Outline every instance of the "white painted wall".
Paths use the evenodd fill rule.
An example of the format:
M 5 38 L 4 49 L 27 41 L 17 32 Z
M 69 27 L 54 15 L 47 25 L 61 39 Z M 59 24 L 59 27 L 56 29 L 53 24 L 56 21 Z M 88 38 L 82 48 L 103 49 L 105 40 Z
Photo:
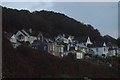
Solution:
M 107 46 L 105 51 L 104 52 L 104 47 L 98 47 L 94 48 L 90 48 L 96 53 L 94 54 L 97 54 L 101 56 L 103 54 L 107 55 L 108 51 L 108 47 Z M 98 50 L 97 51 L 97 49 L 98 49 Z
M 69 42 L 72 42 L 72 37 L 69 36 L 68 39 Z
M 31 43 L 29 44 L 32 44 L 34 40 L 37 40 L 37 37 L 31 36 L 28 38 L 28 37 L 25 39 Z M 28 39 L 29 40 L 27 40 L 27 39 Z
M 25 35 L 20 31 L 19 30 L 16 34 L 16 37 L 22 34 L 24 37 Z
M 11 42 L 16 43 L 17 41 L 15 35 L 13 35 L 10 39 Z
M 116 51 L 114 50 L 110 50 L 108 54 L 108 56 L 115 56 L 116 55 Z
M 75 50 L 78 50 L 78 48 L 79 47 L 75 46 Z
M 24 41 L 28 41 L 28 37 L 26 35 L 24 38 Z
M 64 52 L 63 49 L 63 47 L 61 46 L 58 47 L 58 52 Z

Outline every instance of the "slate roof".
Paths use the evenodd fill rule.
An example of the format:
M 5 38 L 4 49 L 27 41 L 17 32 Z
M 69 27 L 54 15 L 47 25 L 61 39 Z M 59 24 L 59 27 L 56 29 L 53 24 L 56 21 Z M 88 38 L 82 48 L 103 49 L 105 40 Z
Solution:
M 111 48 L 113 47 L 113 44 L 111 42 L 107 42 L 109 43 L 105 44 Z
M 113 50 L 117 50 L 117 48 L 111 48 L 111 46 L 108 50 L 108 51 Z
M 23 30 L 31 36 L 37 36 L 39 33 L 34 34 L 29 32 L 29 29 L 23 29 Z M 22 30 L 22 28 L 20 31 L 26 36 L 27 36 Z
M 91 48 L 98 47 L 103 47 L 104 42 L 96 42 L 92 44 L 87 46 L 87 47 Z
M 70 36 L 66 35 L 65 34 L 65 38 L 68 38 Z
M 44 39 L 43 42 L 39 41 L 40 40 L 36 40 L 31 44 L 42 44 L 53 43 L 53 41 L 49 39 Z
M 52 43 L 55 42 L 50 39 L 44 39 L 43 42 L 46 43 Z
M 113 50 L 115 49 L 113 48 L 109 48 L 108 51 Z
M 83 44 L 85 43 L 80 43 L 82 44 L 77 44 L 77 46 L 86 48 L 88 47 Z
M 112 47 L 116 47 L 118 46 L 110 42 L 109 41 L 106 45 L 110 47 L 111 49 Z
M 25 33 L 21 30 L 20 30 L 26 37 L 28 35 Z

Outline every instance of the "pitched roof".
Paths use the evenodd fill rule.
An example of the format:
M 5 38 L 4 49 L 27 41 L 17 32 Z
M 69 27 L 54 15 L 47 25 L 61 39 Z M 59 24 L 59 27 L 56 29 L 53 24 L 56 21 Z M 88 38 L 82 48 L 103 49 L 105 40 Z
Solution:
M 103 47 L 104 42 L 96 42 L 92 44 L 87 46 L 87 47 L 91 48 L 98 47 Z
M 27 34 L 21 30 L 22 33 L 26 36 L 27 36 Z
M 77 46 L 85 48 L 87 48 L 87 45 L 86 47 L 84 43 L 80 43 L 82 44 L 77 44 Z
M 23 35 L 24 36 L 28 36 L 25 34 L 23 33 L 25 32 L 19 31 L 16 33 L 16 36 Z
M 21 31 L 25 36 L 36 36 L 40 33 L 35 33 L 37 34 L 33 33 L 35 34 L 31 33 L 30 33 L 29 29 L 24 29 L 26 30 L 23 29 L 19 31 Z
M 113 48 L 109 48 L 108 51 L 113 50 L 115 49 Z
M 113 47 L 117 47 L 117 45 L 110 42 L 109 41 L 106 45 L 112 48 Z

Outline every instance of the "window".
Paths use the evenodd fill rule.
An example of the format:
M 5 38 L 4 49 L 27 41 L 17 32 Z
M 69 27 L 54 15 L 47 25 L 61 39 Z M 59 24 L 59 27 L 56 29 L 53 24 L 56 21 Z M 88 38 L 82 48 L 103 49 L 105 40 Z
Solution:
M 97 47 L 96 50 L 97 53 L 99 51 Z
M 108 48 L 106 47 L 104 47 L 104 52 L 108 51 Z
M 104 46 L 104 51 L 105 53 L 106 49 Z

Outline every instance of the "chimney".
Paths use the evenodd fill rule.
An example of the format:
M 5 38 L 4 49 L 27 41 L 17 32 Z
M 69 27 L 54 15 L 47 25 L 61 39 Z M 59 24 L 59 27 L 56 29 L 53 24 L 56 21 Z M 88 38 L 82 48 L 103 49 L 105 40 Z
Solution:
M 30 28 L 29 27 L 29 32 L 32 33 L 32 29 Z

